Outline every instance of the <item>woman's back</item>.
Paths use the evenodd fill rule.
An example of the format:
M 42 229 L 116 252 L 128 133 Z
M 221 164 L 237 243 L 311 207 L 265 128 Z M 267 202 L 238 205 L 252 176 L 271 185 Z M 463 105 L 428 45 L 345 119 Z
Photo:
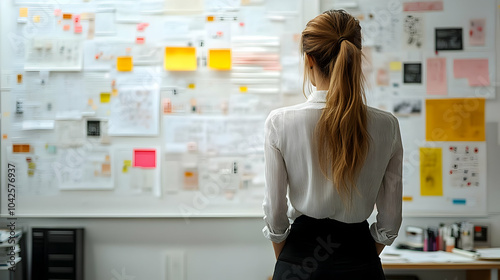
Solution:
M 372 211 L 385 174 L 396 174 L 397 170 L 390 170 L 398 166 L 388 166 L 389 162 L 397 148 L 401 146 L 398 124 L 397 120 L 392 114 L 367 106 L 368 131 L 370 136 L 370 144 L 366 159 L 359 173 L 356 184 L 356 190 L 352 196 L 352 205 L 351 209 L 346 208 L 341 198 L 334 187 L 333 182 L 325 178 L 321 172 L 318 162 L 317 145 L 314 139 L 316 125 L 320 117 L 325 104 L 326 91 L 317 91 L 312 93 L 306 102 L 293 106 L 277 109 L 270 114 L 266 123 L 266 130 L 270 134 L 268 138 L 274 140 L 273 144 L 281 153 L 286 167 L 289 190 L 289 199 L 293 207 L 297 212 L 290 216 L 293 218 L 303 214 L 316 218 L 329 218 L 348 223 L 360 222 L 368 218 Z M 273 168 L 274 164 L 268 162 L 266 167 Z M 275 174 L 275 170 L 265 170 L 271 174 Z

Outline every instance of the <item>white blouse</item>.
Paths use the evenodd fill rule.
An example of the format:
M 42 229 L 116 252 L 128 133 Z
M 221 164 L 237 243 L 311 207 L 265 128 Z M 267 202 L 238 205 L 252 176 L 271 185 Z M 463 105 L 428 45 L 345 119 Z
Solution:
M 316 142 L 313 138 L 315 128 L 325 104 L 327 91 L 316 91 L 311 94 L 306 102 L 293 106 L 276 109 L 269 114 L 265 124 L 265 166 L 266 189 L 263 205 L 265 226 L 263 230 L 264 236 L 274 242 L 279 243 L 286 239 L 294 219 L 303 214 L 315 218 L 329 218 L 348 223 L 358 223 L 367 219 L 371 214 L 376 203 L 378 212 L 375 222 L 370 227 L 371 234 L 376 242 L 390 246 L 397 236 L 402 220 L 402 163 L 403 151 L 398 120 L 391 114 L 371 107 L 367 109 L 368 131 L 371 138 L 369 150 L 364 164 L 357 178 L 357 187 L 359 194 L 353 193 L 351 211 L 345 209 L 339 196 L 332 183 L 323 176 L 319 167 Z

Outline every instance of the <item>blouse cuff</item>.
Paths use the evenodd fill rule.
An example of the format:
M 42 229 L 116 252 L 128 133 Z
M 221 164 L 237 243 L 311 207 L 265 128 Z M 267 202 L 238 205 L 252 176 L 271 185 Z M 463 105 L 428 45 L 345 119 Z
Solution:
M 382 228 L 378 228 L 378 226 L 376 222 L 371 225 L 370 230 L 372 236 L 375 241 L 375 242 L 389 246 L 392 244 L 398 235 L 396 232 L 396 234 L 390 233 L 389 229 Z
M 268 226 L 265 226 L 262 231 L 264 236 L 268 239 L 272 241 L 272 242 L 279 243 L 283 242 L 288 236 L 290 231 L 290 227 L 286 229 L 284 233 L 272 233 Z

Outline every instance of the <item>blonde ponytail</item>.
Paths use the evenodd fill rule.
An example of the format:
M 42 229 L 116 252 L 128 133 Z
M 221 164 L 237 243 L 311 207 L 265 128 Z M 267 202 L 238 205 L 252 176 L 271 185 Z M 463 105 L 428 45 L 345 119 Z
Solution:
M 330 79 L 329 87 L 326 99 L 326 105 L 316 126 L 316 139 L 318 146 L 319 165 L 324 176 L 334 182 L 337 191 L 345 203 L 350 205 L 352 193 L 356 188 L 356 178 L 365 161 L 369 146 L 369 135 L 367 129 L 367 111 L 364 90 L 364 77 L 362 71 L 361 29 L 357 20 L 343 11 L 330 10 L 310 21 L 302 35 L 302 51 L 314 59 L 322 74 Z M 332 36 L 334 40 L 332 45 Z

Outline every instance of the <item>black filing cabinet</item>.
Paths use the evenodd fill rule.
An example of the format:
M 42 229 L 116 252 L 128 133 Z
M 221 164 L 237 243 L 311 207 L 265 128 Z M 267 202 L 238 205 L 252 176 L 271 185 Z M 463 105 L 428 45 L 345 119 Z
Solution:
M 31 270 L 32 280 L 54 280 L 58 279 L 71 280 L 83 280 L 83 258 L 84 228 L 32 228 L 32 253 Z

